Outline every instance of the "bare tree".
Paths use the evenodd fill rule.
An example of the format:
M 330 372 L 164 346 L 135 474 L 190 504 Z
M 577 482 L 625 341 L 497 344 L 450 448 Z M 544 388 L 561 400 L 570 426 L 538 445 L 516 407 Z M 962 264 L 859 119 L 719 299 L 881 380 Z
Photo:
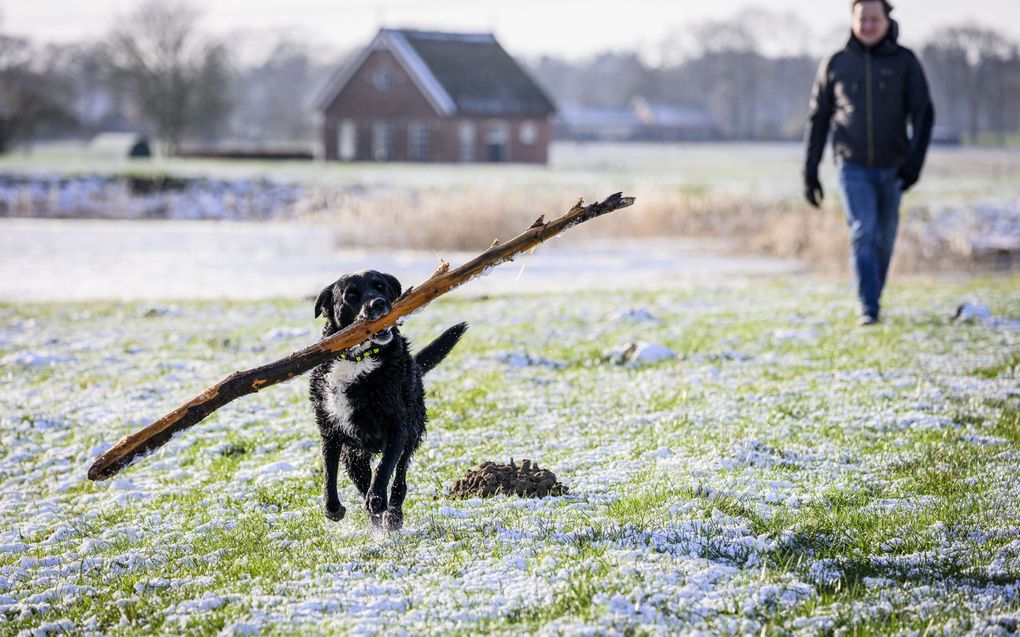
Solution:
M 267 141 L 310 142 L 317 138 L 315 94 L 335 70 L 335 64 L 317 60 L 312 45 L 285 37 L 278 41 L 263 60 L 241 70 L 236 85 L 236 107 L 233 112 L 232 127 L 235 136 L 247 140 Z
M 754 43 L 757 51 L 768 58 L 803 57 L 810 53 L 811 30 L 807 24 L 792 11 L 775 11 L 760 7 L 746 8 L 737 14 L 736 21 L 749 36 L 750 41 Z
M 67 84 L 61 80 L 54 48 L 38 49 L 27 40 L 0 34 L 0 150 L 4 149 L 8 142 L 17 142 L 30 149 L 33 141 L 40 131 L 63 132 L 73 127 L 76 121 L 72 111 L 72 94 Z
M 198 14 L 193 7 L 182 2 L 162 2 L 158 0 L 148 0 L 131 16 L 112 31 L 106 41 L 104 51 L 112 83 L 131 97 L 141 115 L 148 121 L 158 135 L 175 148 L 188 132 L 211 137 L 229 114 L 229 66 L 226 49 L 222 44 L 200 34 L 197 29 Z
M 945 115 L 947 123 L 961 132 L 965 131 L 972 142 L 977 142 L 983 130 L 996 130 L 1002 139 L 1008 115 L 1005 109 L 1016 108 L 1005 102 L 1009 63 L 1015 48 L 999 31 L 973 25 L 947 27 L 937 32 L 923 49 L 922 53 L 933 87 L 937 111 Z
M 693 29 L 694 38 L 698 43 L 701 55 L 697 62 L 701 69 L 700 75 L 709 96 L 709 107 L 717 113 L 725 129 L 732 137 L 751 138 L 756 136 L 764 57 L 759 52 L 759 43 L 749 27 L 742 19 L 710 21 L 698 24 Z
M 656 89 L 655 82 L 648 68 L 634 52 L 602 52 L 584 61 L 574 64 L 551 57 L 542 57 L 530 67 L 539 83 L 554 96 L 559 103 L 563 104 L 602 108 L 609 107 L 625 107 L 635 95 L 654 95 Z M 592 86 L 599 86 L 599 90 L 592 90 Z

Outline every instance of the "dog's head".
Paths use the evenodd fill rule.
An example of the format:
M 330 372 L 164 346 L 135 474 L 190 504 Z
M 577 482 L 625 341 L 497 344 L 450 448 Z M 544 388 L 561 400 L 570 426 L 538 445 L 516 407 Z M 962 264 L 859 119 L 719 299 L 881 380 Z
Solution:
M 372 321 L 388 313 L 391 308 L 391 303 L 401 295 L 401 286 L 398 280 L 391 275 L 370 270 L 344 276 L 321 291 L 315 303 L 315 317 L 324 316 L 327 322 L 324 328 L 324 335 L 332 334 L 360 320 Z M 392 340 L 395 328 L 389 328 L 372 336 L 371 342 L 380 345 L 386 345 Z

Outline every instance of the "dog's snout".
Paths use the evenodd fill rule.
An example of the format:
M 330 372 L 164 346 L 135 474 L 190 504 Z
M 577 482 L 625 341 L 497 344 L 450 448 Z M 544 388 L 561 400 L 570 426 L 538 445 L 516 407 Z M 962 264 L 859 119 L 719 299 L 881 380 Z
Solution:
M 386 299 L 378 297 L 369 302 L 367 306 L 367 314 L 373 318 L 377 318 L 389 312 L 390 310 L 390 306 Z

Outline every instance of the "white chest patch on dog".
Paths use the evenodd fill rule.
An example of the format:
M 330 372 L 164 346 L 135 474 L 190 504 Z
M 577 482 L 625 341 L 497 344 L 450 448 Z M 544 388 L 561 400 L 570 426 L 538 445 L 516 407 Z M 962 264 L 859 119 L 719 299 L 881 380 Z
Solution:
M 353 436 L 351 420 L 352 410 L 346 391 L 351 384 L 360 377 L 378 368 L 380 360 L 366 357 L 363 361 L 335 360 L 325 377 L 324 407 L 331 418 L 332 424 L 336 431 Z

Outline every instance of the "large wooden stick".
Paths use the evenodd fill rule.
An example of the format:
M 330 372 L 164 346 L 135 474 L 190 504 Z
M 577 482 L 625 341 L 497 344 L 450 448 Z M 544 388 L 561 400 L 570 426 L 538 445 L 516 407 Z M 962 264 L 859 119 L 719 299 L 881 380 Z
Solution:
M 390 312 L 377 320 L 357 323 L 305 349 L 284 358 L 254 369 L 234 373 L 181 406 L 137 432 L 121 439 L 117 444 L 97 458 L 88 471 L 88 479 L 95 481 L 111 477 L 139 456 L 162 446 L 175 434 L 196 424 L 214 411 L 237 398 L 298 376 L 331 359 L 340 352 L 363 342 L 376 333 L 397 323 L 399 319 L 413 312 L 492 267 L 503 263 L 578 224 L 633 204 L 634 198 L 617 193 L 600 202 L 582 208 L 581 200 L 564 215 L 550 222 L 541 217 L 527 230 L 506 243 L 494 242 L 492 246 L 474 259 L 451 271 L 446 262 L 418 287 L 407 289 L 393 304 Z

